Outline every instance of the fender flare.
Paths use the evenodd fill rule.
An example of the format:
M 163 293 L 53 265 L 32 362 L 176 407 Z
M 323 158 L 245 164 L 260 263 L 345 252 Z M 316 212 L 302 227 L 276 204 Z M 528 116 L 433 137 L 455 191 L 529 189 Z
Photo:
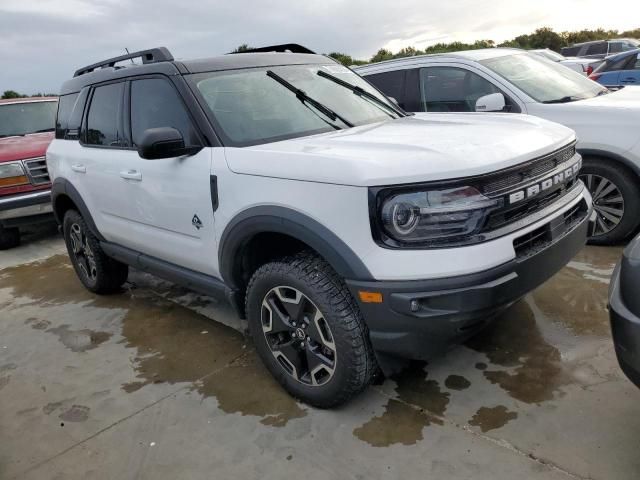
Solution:
M 219 256 L 220 274 L 227 285 L 234 289 L 239 288 L 234 276 L 235 271 L 238 267 L 238 254 L 245 244 L 259 233 L 279 233 L 288 235 L 306 244 L 326 260 L 339 275 L 346 279 L 373 280 L 373 276 L 359 257 L 352 249 L 330 230 L 315 220 L 302 213 L 286 207 L 265 205 L 250 208 L 241 212 L 228 223 L 221 237 L 219 247 Z
M 617 161 L 624 165 L 628 168 L 640 178 L 640 165 L 633 162 L 627 158 L 615 153 L 608 151 L 596 149 L 583 149 L 577 148 L 576 150 L 584 157 L 595 157 L 606 158 L 612 160 Z
M 70 199 L 79 211 L 90 230 L 100 241 L 105 241 L 105 239 L 100 233 L 96 226 L 94 221 L 84 201 L 79 193 L 69 180 L 60 176 L 54 180 L 51 190 L 51 199 L 55 218 L 58 224 L 62 226 L 63 218 L 60 218 L 59 210 L 56 206 L 58 198 L 65 196 Z

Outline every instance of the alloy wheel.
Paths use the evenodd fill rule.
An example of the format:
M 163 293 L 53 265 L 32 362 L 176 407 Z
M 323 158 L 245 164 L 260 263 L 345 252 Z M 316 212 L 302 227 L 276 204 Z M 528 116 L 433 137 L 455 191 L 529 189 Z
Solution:
M 73 253 L 79 268 L 88 279 L 95 280 L 97 276 L 97 271 L 94 253 L 89 245 L 87 237 L 82 228 L 78 223 L 72 223 L 70 230 L 70 239 Z
M 296 380 L 308 386 L 319 386 L 325 384 L 332 378 L 336 368 L 337 356 L 335 342 L 328 323 L 319 308 L 305 295 L 297 289 L 286 286 L 277 286 L 269 291 L 265 296 L 262 303 L 261 314 L 262 329 L 269 347 L 276 360 L 287 373 Z
M 593 232 L 593 237 L 607 234 L 617 227 L 622 220 L 625 210 L 624 198 L 620 189 L 610 180 L 604 177 L 593 174 L 580 175 L 580 179 L 585 183 L 593 198 L 593 204 L 596 215 L 596 221 Z

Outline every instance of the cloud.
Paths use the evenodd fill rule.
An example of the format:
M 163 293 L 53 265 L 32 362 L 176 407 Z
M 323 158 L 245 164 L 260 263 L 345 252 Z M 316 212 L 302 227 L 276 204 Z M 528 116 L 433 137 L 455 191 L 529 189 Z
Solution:
M 486 39 L 504 40 L 545 25 L 561 30 L 589 27 L 632 28 L 629 12 L 635 8 L 635 0 L 623 0 L 613 9 L 604 9 L 594 0 L 536 0 L 451 0 L 447 2 L 428 0 L 398 0 L 391 2 L 376 0 L 326 0 L 322 2 L 305 2 L 289 0 L 184 0 L 180 2 L 165 0 L 2 0 L 0 7 L 0 58 L 0 90 L 13 89 L 28 93 L 39 91 L 57 91 L 61 83 L 81 66 L 124 53 L 125 46 L 130 51 L 166 45 L 177 58 L 195 58 L 223 54 L 243 43 L 257 46 L 277 43 L 298 42 L 320 52 L 342 51 L 358 58 L 368 58 L 382 46 L 394 50 L 410 45 L 421 47 L 444 41 Z

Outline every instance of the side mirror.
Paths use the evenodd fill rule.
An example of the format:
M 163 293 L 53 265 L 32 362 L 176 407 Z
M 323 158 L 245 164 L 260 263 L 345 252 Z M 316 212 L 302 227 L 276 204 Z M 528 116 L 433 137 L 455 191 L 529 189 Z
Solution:
M 142 136 L 138 149 L 139 156 L 144 159 L 159 159 L 176 157 L 186 155 L 191 155 L 196 153 L 203 147 L 186 147 L 182 135 L 177 129 L 170 127 L 161 127 L 159 128 L 153 128 L 145 130 Z
M 503 111 L 506 105 L 505 96 L 501 93 L 493 93 L 481 97 L 476 101 L 475 108 L 475 112 L 494 112 Z

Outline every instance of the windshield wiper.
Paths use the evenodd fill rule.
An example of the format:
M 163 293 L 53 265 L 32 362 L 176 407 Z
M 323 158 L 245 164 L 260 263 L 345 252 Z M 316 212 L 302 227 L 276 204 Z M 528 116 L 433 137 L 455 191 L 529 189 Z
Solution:
M 399 117 L 407 116 L 406 113 L 388 104 L 369 92 L 360 87 L 347 82 L 322 70 L 318 70 L 316 74 L 350 90 L 359 97 L 363 97 L 382 109 L 388 114 L 392 112 Z
M 332 110 L 316 100 L 309 96 L 302 90 L 296 87 L 280 76 L 271 70 L 267 70 L 266 74 L 295 94 L 298 99 L 304 104 L 310 105 L 322 113 L 333 121 L 339 120 L 350 128 L 354 126 L 354 125 Z M 330 124 L 333 128 L 340 129 L 337 125 Z
M 580 98 L 573 96 L 567 96 L 557 99 L 547 100 L 549 101 L 544 101 L 541 103 L 547 104 L 568 103 L 575 101 L 580 100 Z

